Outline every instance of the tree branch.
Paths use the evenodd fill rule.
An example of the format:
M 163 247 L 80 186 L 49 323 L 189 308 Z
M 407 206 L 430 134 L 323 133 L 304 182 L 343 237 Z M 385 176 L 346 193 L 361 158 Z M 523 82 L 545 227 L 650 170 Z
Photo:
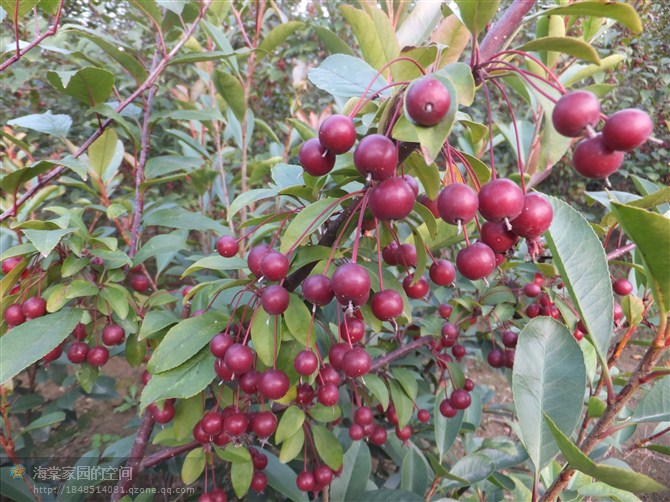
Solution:
M 626 254 L 636 248 L 636 243 L 631 243 L 625 246 L 615 249 L 606 255 L 607 259 L 609 261 L 614 260 Z
M 196 441 L 194 441 L 187 444 L 179 446 L 166 448 L 155 453 L 145 458 L 139 466 L 138 471 L 143 471 L 176 456 L 192 450 L 203 445 Z
M 18 48 L 15 54 L 6 61 L 0 64 L 0 72 L 1 72 L 22 58 L 26 54 L 35 47 L 40 44 L 43 40 L 56 34 L 60 20 L 64 3 L 64 0 L 60 0 L 53 25 L 43 34 L 36 38 L 22 49 Z M 18 27 L 18 21 L 15 25 L 17 45 L 19 40 Z M 16 13 L 18 17 L 18 7 Z
M 370 368 L 370 372 L 376 371 L 393 361 L 407 354 L 412 352 L 421 347 L 430 343 L 435 338 L 431 336 L 424 336 L 420 338 L 400 347 L 394 351 L 374 361 Z
M 519 24 L 523 18 L 532 8 L 535 4 L 537 0 L 514 0 L 497 22 L 489 29 L 479 48 L 479 62 L 483 62 L 487 61 L 502 48 L 510 35 L 518 28 Z
M 123 497 L 132 484 L 135 475 L 138 471 L 146 450 L 155 422 L 153 417 L 149 410 L 146 410 L 143 417 L 126 467 L 130 469 L 130 475 L 119 480 L 117 484 L 118 489 L 111 498 L 112 502 L 116 502 Z
M 127 98 L 119 104 L 115 111 L 118 113 L 124 109 L 149 88 L 153 86 L 155 82 L 164 70 L 169 62 L 178 52 L 185 43 L 190 39 L 199 23 L 203 18 L 212 0 L 206 0 L 198 16 L 179 41 L 165 58 L 163 58 L 141 86 Z M 21 206 L 37 192 L 51 181 L 61 176 L 66 170 L 66 166 L 58 166 L 48 173 L 22 195 L 14 204 L 12 208 L 4 212 L 0 216 L 0 222 L 10 217 L 15 216 L 18 209 Z M 114 121 L 107 118 L 73 155 L 74 159 L 80 157 L 88 148 L 105 130 Z

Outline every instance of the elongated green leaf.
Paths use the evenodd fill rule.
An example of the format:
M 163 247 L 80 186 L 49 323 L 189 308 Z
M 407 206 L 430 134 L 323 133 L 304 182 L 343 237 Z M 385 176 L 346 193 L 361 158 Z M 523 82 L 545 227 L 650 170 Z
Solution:
M 646 475 L 618 467 L 595 463 L 580 450 L 559 428 L 545 413 L 544 418 L 559 447 L 561 452 L 571 467 L 608 484 L 613 487 L 636 493 L 652 493 L 666 490 L 666 487 Z
M 259 60 L 271 53 L 293 33 L 297 30 L 304 26 L 304 23 L 300 21 L 288 21 L 277 26 L 271 30 L 258 47 L 259 53 Z
M 433 413 L 435 441 L 438 451 L 440 462 L 453 445 L 459 434 L 464 418 L 463 410 L 459 410 L 455 417 L 448 419 L 441 414 L 439 408 L 441 401 L 440 395 L 436 399 Z
M 272 366 L 274 362 L 275 346 L 275 342 L 280 343 L 281 337 L 276 331 L 276 326 L 278 329 L 278 324 L 276 324 L 277 318 L 269 315 L 263 310 L 259 309 L 254 316 L 251 327 L 251 339 L 255 350 L 260 361 L 267 366 Z
M 228 211 L 227 216 L 228 221 L 230 222 L 235 214 L 236 214 L 241 210 L 254 202 L 269 198 L 275 198 L 279 191 L 275 188 L 271 188 L 269 189 L 256 189 L 250 190 L 239 195 L 231 204 Z
M 17 14 L 18 9 L 18 16 L 19 22 L 22 17 L 32 10 L 41 0 L 0 0 L 0 6 L 4 9 L 7 14 L 8 18 L 13 22 L 14 18 Z
M 295 434 L 298 430 L 302 428 L 305 418 L 304 412 L 299 408 L 295 406 L 291 406 L 285 410 L 279 422 L 275 435 L 275 442 L 278 444 L 284 441 Z
M 133 266 L 137 265 L 152 257 L 162 254 L 175 252 L 189 248 L 188 247 L 185 236 L 176 233 L 168 234 L 157 235 L 153 237 L 142 246 L 136 255 L 133 260 Z
M 400 47 L 414 46 L 420 44 L 425 38 L 429 37 L 441 19 L 440 10 L 441 6 L 441 2 L 418 2 L 404 21 L 397 31 L 397 36 Z
M 336 471 L 342 466 L 343 460 L 343 451 L 342 446 L 331 430 L 323 426 L 314 424 L 310 427 L 317 452 L 325 464 Z
M 597 74 L 605 72 L 619 65 L 625 58 L 625 56 L 621 54 L 614 54 L 601 59 L 600 64 L 580 65 L 574 65 L 562 74 L 559 79 L 566 87 L 570 87 L 574 84 Z
M 468 28 L 475 36 L 483 31 L 486 26 L 493 18 L 498 10 L 499 0 L 455 0 L 459 8 L 461 19 Z
M 290 301 L 289 306 L 284 313 L 284 319 L 291 335 L 305 347 L 307 344 L 307 337 L 312 317 L 309 310 L 302 299 L 294 293 L 290 293 Z M 316 335 L 312 327 L 312 336 L 310 342 L 310 346 L 314 346 Z
M 351 26 L 366 61 L 372 66 L 378 70 L 391 61 L 399 56 L 400 50 L 393 27 L 388 18 L 381 10 L 375 7 L 366 12 L 348 5 L 342 5 L 340 10 L 347 21 Z
M 392 373 L 395 378 L 401 385 L 409 397 L 416 401 L 418 390 L 418 386 L 417 375 L 413 372 L 405 368 L 393 368 Z
M 217 90 L 226 101 L 240 121 L 243 120 L 246 112 L 246 103 L 244 97 L 244 91 L 241 83 L 238 78 L 230 74 L 218 69 L 215 73 L 214 83 Z
M 335 198 L 324 198 L 304 208 L 300 212 L 291 222 L 287 227 L 281 242 L 280 249 L 281 253 L 286 253 L 293 246 L 302 242 L 318 229 L 338 208 L 339 204 Z
M 228 234 L 229 232 L 228 228 L 216 221 L 200 213 L 191 212 L 179 207 L 171 207 L 157 210 L 145 215 L 144 222 L 147 226 L 154 225 L 172 228 L 195 230 L 203 230 L 205 229 L 212 230 L 219 235 Z
M 401 385 L 393 380 L 388 382 L 391 393 L 392 400 L 398 416 L 398 427 L 401 428 L 408 424 L 411 418 L 413 410 L 413 402 L 403 389 Z
M 239 498 L 244 497 L 248 491 L 254 474 L 254 468 L 251 458 L 247 462 L 236 462 L 231 465 L 231 479 L 235 495 Z
M 332 502 L 346 502 L 363 499 L 363 493 L 366 489 L 371 470 L 371 457 L 369 449 L 367 445 L 364 441 L 355 441 L 344 454 L 342 473 L 337 477 L 333 481 L 330 488 L 330 494 Z
M 285 464 L 297 457 L 301 451 L 304 444 L 305 436 L 304 431 L 301 427 L 295 434 L 286 439 L 283 443 L 280 451 L 279 460 L 281 463 Z
M 495 470 L 495 465 L 491 458 L 483 453 L 474 453 L 461 458 L 452 468 L 449 473 L 451 475 L 461 479 L 453 479 L 447 482 L 446 488 L 450 489 L 458 487 L 471 485 L 489 477 Z
M 428 487 L 430 474 L 429 467 L 427 462 L 419 450 L 415 447 L 410 447 L 403 459 L 401 467 L 401 489 L 410 492 L 421 494 L 425 493 Z
M 268 485 L 279 492 L 288 499 L 294 502 L 308 502 L 307 494 L 297 489 L 296 484 L 296 474 L 292 468 L 281 463 L 277 457 L 268 451 L 263 451 L 268 459 L 268 465 L 265 470 L 268 480 Z
M 20 433 L 23 434 L 30 431 L 40 429 L 49 426 L 54 425 L 63 421 L 66 417 L 65 413 L 61 411 L 57 411 L 43 415 L 22 429 Z
M 139 333 L 139 340 L 143 340 L 147 338 L 151 335 L 173 324 L 175 324 L 180 321 L 177 316 L 171 311 L 152 310 L 146 314 L 142 321 Z
M 382 96 L 389 96 L 388 90 L 382 91 L 380 90 L 388 84 L 382 76 L 376 76 L 376 70 L 363 60 L 343 54 L 335 54 L 327 58 L 316 68 L 309 70 L 308 79 L 317 87 L 336 97 L 362 97 L 370 82 L 374 82 L 367 95 L 379 92 Z
M 100 68 L 92 67 L 87 67 L 74 72 L 63 72 L 49 71 L 47 74 L 47 80 L 57 89 L 65 94 L 74 98 L 90 106 L 94 106 L 105 101 L 111 94 L 114 84 L 114 75 L 109 71 Z
M 190 359 L 209 343 L 212 337 L 223 330 L 226 325 L 226 318 L 219 313 L 213 312 L 207 312 L 201 315 L 183 320 L 169 330 L 159 346 L 154 352 L 148 364 L 148 371 L 154 375 L 177 367 Z
M 590 498 L 593 500 L 613 500 L 617 502 L 642 502 L 642 500 L 628 491 L 616 488 L 602 482 L 593 482 L 579 487 L 577 491 L 580 496 Z
M 213 270 L 220 271 L 239 270 L 246 268 L 247 264 L 246 260 L 236 257 L 226 258 L 218 255 L 210 256 L 198 260 L 187 268 L 181 276 L 184 277 L 201 270 Z
M 0 367 L 0 383 L 3 384 L 29 366 L 40 359 L 60 344 L 72 331 L 81 318 L 83 311 L 75 309 L 63 309 L 55 313 L 31 320 L 13 328 L 0 338 L 0 352 L 2 356 L 2 363 Z
M 670 376 L 666 376 L 659 381 L 657 381 L 650 391 L 643 397 L 634 412 L 632 417 L 632 421 L 637 422 L 659 422 L 670 421 Z
M 102 135 L 95 140 L 88 150 L 88 157 L 89 163 L 93 171 L 102 179 L 108 167 L 114 158 L 117 148 L 118 136 L 113 128 L 109 128 L 104 131 Z
M 384 410 L 388 409 L 389 401 L 389 392 L 383 380 L 378 376 L 374 374 L 367 374 L 364 379 L 364 385 L 379 402 Z
M 313 29 L 328 51 L 332 54 L 343 54 L 353 56 L 353 52 L 347 43 L 331 30 L 325 27 L 318 26 L 314 26 Z
M 181 472 L 182 480 L 186 485 L 190 485 L 199 479 L 205 468 L 206 460 L 204 449 L 200 447 L 189 452 L 185 457 Z
M 613 294 L 611 289 L 607 259 L 601 243 L 587 220 L 577 211 L 564 202 L 554 197 L 548 197 L 553 209 L 553 220 L 546 237 L 557 267 L 573 302 L 587 329 L 601 361 L 604 362 L 613 332 Z
M 652 292 L 661 312 L 666 314 L 670 309 L 670 255 L 668 251 L 670 247 L 670 218 L 663 215 L 616 203 L 612 203 L 612 211 L 626 233 L 637 246 L 637 251 L 641 255 L 647 274 L 650 279 Z
M 542 415 L 549 415 L 566 434 L 571 434 L 581 415 L 586 382 L 586 371 L 583 357 L 578 343 L 566 327 L 551 318 L 539 317 L 530 321 L 519 335 L 513 372 L 513 397 L 518 417 L 522 441 L 538 473 L 557 454 L 559 449 Z
M 215 359 L 207 345 L 196 355 L 176 368 L 153 375 L 151 379 L 142 392 L 140 403 L 140 413 L 151 403 L 167 398 L 188 398 L 197 394 L 210 384 L 216 376 L 214 369 Z
M 156 29 L 161 30 L 161 25 L 162 15 L 160 10 L 155 0 L 130 0 L 130 2 L 146 16 L 150 19 L 156 28 Z
M 608 2 L 588 1 L 578 2 L 565 6 L 548 9 L 538 13 L 538 16 L 569 15 L 572 16 L 583 16 L 604 17 L 616 20 L 627 27 L 635 33 L 641 33 L 643 29 L 641 20 L 634 7 L 624 2 L 612 1 Z
M 54 115 L 49 110 L 42 114 L 33 114 L 17 118 L 7 121 L 7 124 L 11 126 L 17 126 L 26 128 L 61 138 L 65 138 L 72 124 L 71 116 L 62 114 Z
M 518 50 L 525 51 L 535 51 L 539 52 L 552 51 L 564 53 L 589 62 L 599 64 L 600 59 L 596 50 L 589 44 L 579 38 L 563 37 L 543 37 L 530 41 L 518 48 Z

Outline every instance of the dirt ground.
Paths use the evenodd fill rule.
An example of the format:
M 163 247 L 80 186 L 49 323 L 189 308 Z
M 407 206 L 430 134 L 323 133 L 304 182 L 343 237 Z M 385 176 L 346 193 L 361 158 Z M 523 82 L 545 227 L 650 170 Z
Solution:
M 77 425 L 72 424 L 63 426 L 56 433 L 57 440 L 48 453 L 58 457 L 78 457 L 90 449 L 93 444 L 103 444 L 103 446 L 128 435 L 128 426 L 136 417 L 133 410 L 122 412 L 112 412 L 128 397 L 128 390 L 131 385 L 138 385 L 142 369 L 130 368 L 123 358 L 114 358 L 103 368 L 102 373 L 115 379 L 118 398 L 104 401 L 81 396 L 76 402 Z M 633 449 L 628 451 L 620 452 L 614 450 L 607 452 L 609 456 L 622 459 L 637 471 L 648 475 L 670 487 L 670 459 L 666 456 L 644 449 Z M 509 403 L 512 399 L 510 386 L 503 373 L 491 368 L 481 360 L 466 358 L 467 373 L 479 385 L 487 386 L 495 390 L 495 402 L 500 403 Z M 492 437 L 512 434 L 502 418 L 494 414 L 484 413 L 478 434 L 487 437 Z M 619 366 L 622 371 L 629 371 L 634 369 L 642 354 L 642 348 L 632 347 L 625 351 Z M 653 432 L 655 424 L 644 424 L 638 427 L 629 445 Z M 643 495 L 639 497 L 646 502 L 659 502 L 670 501 L 670 493 L 657 495 Z M 58 397 L 62 390 L 52 384 L 47 384 L 40 389 L 51 399 Z M 162 478 L 151 481 L 164 486 L 181 486 L 180 480 Z M 654 441 L 665 446 L 670 446 L 670 434 Z M 172 496 L 170 500 L 183 500 Z

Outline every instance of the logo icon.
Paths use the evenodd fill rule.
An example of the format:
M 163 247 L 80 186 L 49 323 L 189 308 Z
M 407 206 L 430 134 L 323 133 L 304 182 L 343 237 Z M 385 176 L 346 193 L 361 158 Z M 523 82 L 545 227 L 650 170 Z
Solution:
M 16 479 L 23 480 L 24 476 L 26 472 L 26 468 L 21 464 L 14 464 L 12 468 L 11 466 L 10 473 L 12 479 Z

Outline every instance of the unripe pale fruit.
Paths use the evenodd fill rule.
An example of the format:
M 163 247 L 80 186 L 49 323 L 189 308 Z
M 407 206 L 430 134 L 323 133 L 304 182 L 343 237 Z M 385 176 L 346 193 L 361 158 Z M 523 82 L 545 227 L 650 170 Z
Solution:
M 263 256 L 260 262 L 260 269 L 263 276 L 270 281 L 278 281 L 285 278 L 289 269 L 289 262 L 287 257 L 283 254 L 276 251 L 270 251 Z
M 331 281 L 328 277 L 322 274 L 317 274 L 307 277 L 304 281 L 302 287 L 302 293 L 304 298 L 311 303 L 320 306 L 324 306 L 330 303 L 334 297 L 334 293 L 332 288 Z
M 405 96 L 405 106 L 408 116 L 416 123 L 423 126 L 433 126 L 440 122 L 449 110 L 451 99 L 448 89 L 438 80 L 431 76 L 424 76 L 410 85 Z
M 465 277 L 471 280 L 475 280 L 484 278 L 491 274 L 496 266 L 496 258 L 494 252 L 485 243 L 477 242 L 463 249 L 458 253 L 456 263 L 459 272 Z
M 345 305 L 351 302 L 355 305 L 359 305 L 366 302 L 369 296 L 371 283 L 369 275 L 366 269 L 360 265 L 350 262 L 338 267 L 332 277 L 331 284 L 336 297 L 339 303 Z
M 587 126 L 594 126 L 598 123 L 600 112 L 600 104 L 598 99 L 593 93 L 586 91 L 574 91 L 564 95 L 557 101 L 552 114 L 552 120 L 554 127 L 561 135 L 569 137 L 576 137 L 583 135 Z
M 232 257 L 236 255 L 239 250 L 239 245 L 235 238 L 231 236 L 224 235 L 217 240 L 216 246 L 217 252 L 223 257 Z
M 363 138 L 359 143 L 354 152 L 354 163 L 359 173 L 365 177 L 371 173 L 373 180 L 381 180 L 395 175 L 396 170 L 398 163 L 398 155 L 396 146 L 390 139 L 383 135 L 379 134 L 372 134 Z
M 630 151 L 640 146 L 646 142 L 653 130 L 653 124 L 649 115 L 644 111 L 637 109 L 625 109 L 612 114 L 606 121 L 602 131 L 602 137 L 604 145 L 610 150 L 623 151 Z
M 290 301 L 290 297 L 288 291 L 280 285 L 271 285 L 265 289 L 261 297 L 261 303 L 264 311 L 270 315 L 279 315 L 285 312 L 289 305 Z
M 487 221 L 494 222 L 500 222 L 506 219 L 511 220 L 517 217 L 523 209 L 524 195 L 521 189 L 517 184 L 510 180 L 505 178 L 498 178 L 483 185 L 478 195 L 479 207 L 479 212 Z
M 301 148 L 298 155 L 300 164 L 307 173 L 313 176 L 322 176 L 328 174 L 333 168 L 335 164 L 336 158 L 335 154 L 324 147 L 315 137 L 306 141 Z
M 462 183 L 452 183 L 443 189 L 440 193 L 437 200 L 437 207 L 441 218 L 448 223 L 455 225 L 460 223 L 464 224 L 472 220 L 476 215 L 479 203 L 477 193 L 469 186 Z
M 495 223 L 488 221 L 482 225 L 480 235 L 482 241 L 490 247 L 496 253 L 504 253 L 513 247 L 518 242 L 518 236 L 508 229 L 506 223 L 502 222 Z
M 574 150 L 572 160 L 573 166 L 576 171 L 587 178 L 598 179 L 606 178 L 619 169 L 623 162 L 624 156 L 623 152 L 611 150 L 605 146 L 602 134 L 598 134 L 593 137 L 581 141 Z
M 403 301 L 401 295 L 393 289 L 387 289 L 376 293 L 372 296 L 370 306 L 374 316 L 383 321 L 388 321 L 396 318 L 402 314 L 403 308 Z
M 539 237 L 550 227 L 553 216 L 553 209 L 551 205 L 545 197 L 538 193 L 528 193 L 524 199 L 524 207 L 521 214 L 511 222 L 512 230 L 516 235 L 530 239 Z
M 334 154 L 341 154 L 350 150 L 353 146 L 356 140 L 356 130 L 352 119 L 347 116 L 338 114 L 328 117 L 321 125 L 319 129 L 318 136 L 319 141 L 322 146 Z
M 399 220 L 404 218 L 410 214 L 414 205 L 415 197 L 411 187 L 402 178 L 396 177 L 385 179 L 375 186 L 371 191 L 369 196 L 368 205 L 371 212 L 375 218 L 385 221 L 392 220 Z

